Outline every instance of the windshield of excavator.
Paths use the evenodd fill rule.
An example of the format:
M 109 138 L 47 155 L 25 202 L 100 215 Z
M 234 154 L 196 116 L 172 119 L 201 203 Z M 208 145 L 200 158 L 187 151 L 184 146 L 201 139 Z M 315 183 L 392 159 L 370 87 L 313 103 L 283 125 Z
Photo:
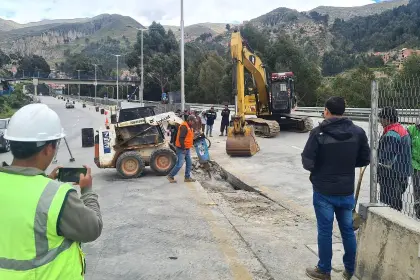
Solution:
M 272 85 L 272 106 L 274 110 L 283 110 L 288 108 L 289 106 L 290 91 L 290 87 L 288 85 L 287 81 L 283 81 L 279 82 L 273 82 Z

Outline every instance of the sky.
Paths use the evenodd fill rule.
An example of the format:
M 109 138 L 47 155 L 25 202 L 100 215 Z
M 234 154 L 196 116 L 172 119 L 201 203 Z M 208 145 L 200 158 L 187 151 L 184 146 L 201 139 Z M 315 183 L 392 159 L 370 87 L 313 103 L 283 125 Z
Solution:
M 0 9 L 0 18 L 12 20 L 19 23 L 25 23 L 47 19 L 64 19 L 92 17 L 104 13 L 130 16 L 143 25 L 150 25 L 151 21 L 156 21 L 166 25 L 180 25 L 180 0 L 126 0 L 122 1 L 108 0 L 1 0 Z M 283 6 L 300 11 L 306 11 L 322 5 L 325 6 L 339 6 L 343 7 L 358 6 L 369 4 L 376 2 L 381 2 L 381 0 L 298 0 L 287 2 L 268 0 L 240 0 L 184 0 L 184 21 L 185 25 L 207 22 L 220 23 L 237 23 L 257 17 L 279 7 Z

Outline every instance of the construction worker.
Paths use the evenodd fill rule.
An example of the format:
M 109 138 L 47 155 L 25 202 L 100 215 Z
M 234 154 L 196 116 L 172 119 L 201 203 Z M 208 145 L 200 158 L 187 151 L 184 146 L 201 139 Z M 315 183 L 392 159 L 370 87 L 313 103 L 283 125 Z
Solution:
M 194 136 L 194 127 L 196 120 L 195 115 L 189 115 L 186 121 L 181 124 L 178 130 L 175 143 L 176 148 L 177 160 L 176 164 L 168 176 L 168 180 L 172 183 L 176 183 L 176 180 L 174 178 L 182 167 L 185 161 L 186 162 L 185 175 L 184 182 L 195 182 L 196 180 L 191 178 L 192 159 L 191 158 L 190 150 L 193 146 Z
M 79 184 L 81 191 L 81 198 L 71 184 L 56 182 L 58 167 L 47 177 L 44 173 L 57 153 L 60 139 L 65 136 L 58 115 L 45 104 L 31 104 L 23 107 L 14 114 L 4 136 L 10 143 L 13 160 L 10 166 L 4 166 L 0 168 L 0 220 L 1 227 L 0 244 L 0 279 L 41 279 L 80 280 L 84 279 L 85 267 L 85 261 L 80 242 L 88 242 L 96 240 L 100 236 L 102 229 L 102 220 L 97 195 L 92 190 L 92 182 L 91 171 L 88 167 L 86 175 L 81 174 Z

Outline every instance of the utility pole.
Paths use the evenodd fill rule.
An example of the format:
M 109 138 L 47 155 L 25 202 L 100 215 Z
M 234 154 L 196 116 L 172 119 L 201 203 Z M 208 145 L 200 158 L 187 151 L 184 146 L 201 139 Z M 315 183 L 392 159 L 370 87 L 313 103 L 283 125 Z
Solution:
M 116 56 L 117 60 L 117 78 L 116 82 L 117 90 L 117 103 L 118 105 L 119 97 L 119 57 L 122 56 L 118 54 L 118 55 L 113 54 L 115 55 L 113 56 Z
M 143 106 L 143 101 L 144 83 L 144 67 L 143 60 L 144 62 L 143 45 L 143 35 L 144 29 L 141 29 L 141 84 L 139 92 L 139 98 L 140 106 Z
M 95 70 L 95 75 L 94 90 L 94 95 L 95 93 L 94 101 L 94 105 L 96 106 L 97 89 L 97 64 L 94 64 Z
M 140 106 L 143 106 L 144 94 L 144 47 L 143 49 L 144 43 L 144 31 L 149 29 L 142 29 L 138 28 L 128 25 L 127 27 L 133 28 L 136 29 L 141 32 L 141 73 L 141 84 L 139 90 L 139 98 Z
M 183 0 L 181 0 L 181 46 L 181 112 L 184 112 L 185 108 L 185 97 L 184 78 L 184 17 Z
M 81 92 L 80 94 L 81 89 L 80 80 L 80 71 L 83 71 L 81 70 L 77 70 L 78 74 L 78 78 L 79 82 L 78 89 L 79 100 L 80 100 Z

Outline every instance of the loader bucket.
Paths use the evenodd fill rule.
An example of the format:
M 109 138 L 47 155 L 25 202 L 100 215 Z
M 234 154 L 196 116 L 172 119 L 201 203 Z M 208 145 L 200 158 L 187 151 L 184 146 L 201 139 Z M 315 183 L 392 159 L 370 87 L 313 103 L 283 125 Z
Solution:
M 256 141 L 256 138 L 253 126 L 244 125 L 243 129 L 243 133 L 235 133 L 234 127 L 228 127 L 228 135 L 226 143 L 226 151 L 228 155 L 233 156 L 252 156 L 259 151 L 259 147 Z

